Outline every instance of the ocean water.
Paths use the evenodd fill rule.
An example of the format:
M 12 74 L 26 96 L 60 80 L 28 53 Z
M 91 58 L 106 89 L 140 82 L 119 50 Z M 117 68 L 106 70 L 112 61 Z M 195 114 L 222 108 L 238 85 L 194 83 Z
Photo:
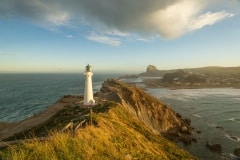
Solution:
M 65 95 L 84 95 L 84 84 L 85 80 L 83 74 L 0 74 L 0 122 L 17 122 L 22 120 L 42 111 L 50 105 L 54 103 L 60 98 Z M 94 92 L 99 91 L 102 82 L 108 78 L 118 77 L 120 75 L 111 75 L 97 74 L 93 76 L 93 88 Z
M 146 91 L 167 104 L 177 112 L 187 118 L 190 118 L 192 122 L 192 126 L 201 132 L 200 134 L 194 133 L 199 142 L 186 146 L 181 143 L 178 143 L 179 146 L 184 148 L 194 155 L 204 160 L 239 160 L 240 158 L 233 155 L 233 150 L 236 148 L 240 148 L 240 89 L 225 88 L 213 89 L 186 89 L 172 90 L 164 88 L 146 88 Z M 81 74 L 0 74 L 0 122 L 17 122 L 40 112 L 57 101 L 61 97 L 68 94 L 75 95 L 83 95 L 84 91 L 84 76 Z M 116 78 L 121 75 L 100 75 L 95 74 L 93 77 L 93 88 L 94 92 L 99 91 L 102 82 L 108 78 Z M 220 154 L 211 152 L 206 147 L 207 140 L 214 144 L 215 143 L 220 143 L 223 148 L 223 152 Z M 141 87 L 146 87 L 141 83 L 143 79 L 141 78 L 129 79 L 122 80 L 129 82 L 136 82 Z
M 148 89 L 147 92 L 162 100 L 162 101 L 170 106 L 184 117 L 190 118 L 192 122 L 192 126 L 201 131 L 201 134 L 195 133 L 195 136 L 198 140 L 198 142 L 188 146 L 178 144 L 183 147 L 202 159 L 217 159 L 240 159 L 240 157 L 233 156 L 233 152 L 235 148 L 240 148 L 240 89 L 225 88 L 207 89 L 186 89 L 172 90 L 164 88 L 159 88 L 157 89 Z M 222 145 L 223 152 L 221 154 L 217 154 L 210 151 L 206 146 L 207 141 L 213 144 L 217 144 L 218 143 Z
M 200 89 L 181 89 L 175 90 L 164 88 L 148 88 L 142 83 L 144 78 L 145 79 L 150 77 L 138 77 L 140 78 L 123 79 L 123 81 L 134 83 L 134 82 L 140 87 L 144 88 L 146 92 L 147 92 L 159 99 L 166 104 L 176 112 L 181 114 L 185 118 L 190 118 L 192 126 L 195 128 L 195 131 L 201 131 L 201 133 L 194 133 L 194 137 L 196 137 L 198 142 L 187 146 L 181 143 L 178 143 L 179 146 L 189 151 L 190 153 L 203 160 L 240 160 L 240 157 L 236 157 L 233 153 L 235 148 L 240 148 L 240 89 L 226 88 Z M 206 146 L 207 141 L 213 144 L 222 144 L 222 153 L 215 153 L 209 150 Z M 158 77 L 159 80 L 162 77 Z

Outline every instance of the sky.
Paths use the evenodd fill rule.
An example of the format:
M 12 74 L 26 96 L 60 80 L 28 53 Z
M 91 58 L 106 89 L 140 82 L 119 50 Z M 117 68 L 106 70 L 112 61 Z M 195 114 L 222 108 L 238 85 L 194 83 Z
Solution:
M 93 71 L 97 73 L 137 73 L 144 72 L 149 64 L 155 65 L 159 69 L 194 68 L 208 66 L 240 66 L 240 0 L 96 0 L 4 0 L 0 0 L 0 73 L 75 73 L 82 72 L 87 64 L 93 65 Z

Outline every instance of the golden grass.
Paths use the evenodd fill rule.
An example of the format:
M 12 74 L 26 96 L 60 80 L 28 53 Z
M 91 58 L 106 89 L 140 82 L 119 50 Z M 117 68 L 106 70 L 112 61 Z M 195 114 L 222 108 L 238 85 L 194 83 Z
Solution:
M 117 159 L 121 160 L 136 159 L 172 159 L 170 160 L 179 159 L 196 159 L 187 152 L 179 148 L 174 144 L 160 136 L 154 134 L 142 123 L 132 116 L 124 107 L 117 106 L 110 109 L 107 113 L 97 114 L 93 115 L 98 124 L 97 126 L 88 126 L 83 129 L 78 130 L 75 135 L 69 133 L 53 132 L 47 141 L 34 140 L 33 142 L 28 142 L 18 146 L 14 146 L 10 148 L 5 152 L 1 152 L 2 159 L 11 160 L 77 160 L 92 160 Z

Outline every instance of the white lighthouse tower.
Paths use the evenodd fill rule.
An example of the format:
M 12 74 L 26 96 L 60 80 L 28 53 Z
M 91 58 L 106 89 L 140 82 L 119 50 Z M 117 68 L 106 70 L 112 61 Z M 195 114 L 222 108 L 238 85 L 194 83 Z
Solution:
M 84 105 L 93 105 L 95 104 L 95 100 L 93 98 L 92 80 L 92 76 L 93 74 L 91 70 L 91 66 L 88 64 L 86 67 L 84 75 L 85 75 L 85 85 L 84 100 Z

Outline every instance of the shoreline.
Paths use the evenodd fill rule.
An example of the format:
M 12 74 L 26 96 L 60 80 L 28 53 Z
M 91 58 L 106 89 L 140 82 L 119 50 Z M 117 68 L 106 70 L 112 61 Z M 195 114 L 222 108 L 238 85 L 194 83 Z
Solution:
M 159 86 L 157 87 L 149 87 L 152 88 L 165 88 L 173 90 L 184 89 L 222 89 L 226 88 L 235 89 L 240 89 L 240 86 L 236 87 L 230 86 Z
M 193 85 L 189 84 L 162 84 L 158 82 L 155 82 L 155 79 L 149 79 L 149 80 L 141 82 L 136 82 L 135 84 L 140 83 L 140 84 L 144 84 L 146 88 L 166 88 L 175 90 L 178 89 L 208 89 L 221 88 L 225 88 L 240 89 L 240 86 L 238 85 L 223 85 L 209 84 L 203 83 L 205 84 L 194 84 L 196 85 L 192 84 Z M 130 82 L 132 83 L 134 84 L 134 82 Z
M 48 106 L 46 109 L 39 113 L 32 116 L 21 121 L 16 123 L 0 122 L 0 142 L 5 139 L 12 136 L 17 133 L 19 133 L 27 129 L 31 128 L 40 124 L 43 123 L 48 120 L 53 116 L 59 111 L 64 108 L 64 107 L 67 103 L 63 101 L 60 100 L 63 98 L 59 98 L 61 99 L 59 100 L 52 105 Z

